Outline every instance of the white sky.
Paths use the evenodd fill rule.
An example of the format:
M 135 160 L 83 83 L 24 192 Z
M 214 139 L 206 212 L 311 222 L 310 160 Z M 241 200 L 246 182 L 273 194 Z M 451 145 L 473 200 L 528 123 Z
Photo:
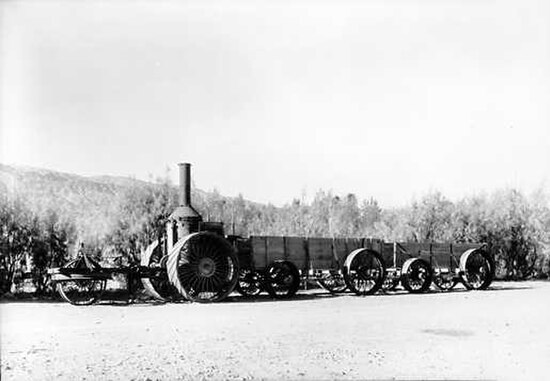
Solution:
M 360 198 L 375 197 L 385 206 L 402 205 L 430 190 L 439 190 L 452 199 L 469 193 L 515 186 L 527 192 L 550 183 L 550 1 L 403 0 L 399 1 L 198 1 L 194 2 L 122 1 L 0 1 L 0 162 L 42 167 L 86 175 L 102 174 L 131 175 L 147 180 L 148 174 L 162 175 L 168 165 L 176 182 L 176 162 L 192 161 L 194 181 L 202 189 L 218 188 L 222 194 L 281 204 L 306 191 L 310 198 L 320 188 L 356 193 Z

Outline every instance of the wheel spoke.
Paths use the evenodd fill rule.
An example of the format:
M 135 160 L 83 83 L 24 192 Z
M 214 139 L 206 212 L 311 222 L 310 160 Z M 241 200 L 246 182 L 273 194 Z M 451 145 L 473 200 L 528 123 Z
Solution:
M 462 279 L 465 286 L 469 289 L 486 289 L 491 283 L 493 278 L 492 265 L 487 254 L 480 250 L 473 250 L 463 254 L 460 262 L 460 266 L 462 273 Z
M 413 258 L 406 261 L 403 267 L 402 283 L 406 290 L 413 293 L 420 293 L 426 291 L 430 286 L 432 279 L 430 265 L 425 261 L 419 258 Z
M 190 234 L 180 245 L 180 250 L 171 253 L 170 256 L 178 255 L 178 260 L 183 259 L 189 263 L 189 267 L 177 272 L 178 276 L 174 278 L 174 272 L 169 269 L 168 273 L 171 281 L 182 294 L 192 301 L 205 302 L 217 301 L 226 297 L 238 283 L 238 273 L 234 270 L 236 266 L 236 258 L 232 247 L 224 238 L 208 232 Z M 174 262 L 168 261 L 169 267 Z

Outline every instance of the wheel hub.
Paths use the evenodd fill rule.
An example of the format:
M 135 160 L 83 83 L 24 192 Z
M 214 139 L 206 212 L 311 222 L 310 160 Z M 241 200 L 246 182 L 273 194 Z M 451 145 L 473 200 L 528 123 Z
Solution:
M 198 271 L 201 276 L 206 277 L 210 277 L 214 274 L 216 267 L 215 262 L 210 258 L 202 258 L 199 262 L 198 267 Z

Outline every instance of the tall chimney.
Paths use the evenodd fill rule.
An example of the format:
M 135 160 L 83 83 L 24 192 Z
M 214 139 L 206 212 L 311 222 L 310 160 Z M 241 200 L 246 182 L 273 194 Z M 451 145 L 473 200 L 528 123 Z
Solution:
M 191 163 L 178 163 L 179 169 L 180 190 L 179 205 L 181 206 L 191 206 Z
M 191 206 L 191 174 L 190 172 L 191 164 L 187 163 L 179 163 L 180 186 L 179 187 L 179 205 L 170 215 L 167 222 L 168 250 L 170 251 L 173 245 L 180 239 L 199 230 L 199 225 L 202 220 L 201 215 Z

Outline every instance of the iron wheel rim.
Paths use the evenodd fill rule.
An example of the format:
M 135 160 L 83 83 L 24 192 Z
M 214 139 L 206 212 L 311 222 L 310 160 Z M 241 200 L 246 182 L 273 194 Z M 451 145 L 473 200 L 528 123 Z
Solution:
M 403 267 L 402 282 L 403 285 L 406 290 L 412 293 L 421 293 L 427 290 L 432 282 L 432 271 L 430 265 L 425 260 L 418 258 L 413 258 L 406 261 Z
M 463 272 L 463 279 L 470 289 L 477 290 L 486 288 L 492 279 L 491 270 L 492 272 L 491 264 L 482 251 L 475 251 L 470 253 L 466 259 Z
M 276 262 L 269 265 L 265 272 L 265 284 L 269 294 L 273 297 L 279 299 L 292 297 L 297 292 L 300 282 L 299 272 L 293 264 L 287 261 L 280 262 Z
M 205 303 L 221 301 L 235 289 L 238 281 L 238 262 L 232 247 L 223 237 L 210 233 L 205 232 L 191 234 L 183 239 L 173 248 L 168 260 L 169 278 L 178 291 L 187 299 L 191 301 Z
M 154 298 L 161 301 L 166 301 L 172 299 L 175 295 L 174 289 L 169 280 L 168 275 L 165 269 L 166 265 L 166 257 L 162 256 L 162 252 L 160 250 L 160 246 L 155 246 L 149 258 L 144 265 L 153 271 L 148 278 L 143 278 L 142 282 L 148 280 L 154 292 L 152 293 Z
M 69 280 L 67 281 L 62 281 L 57 283 L 57 290 L 63 299 L 74 305 L 90 305 L 95 303 L 100 300 L 106 286 L 106 280 Z
M 363 250 L 354 252 L 346 259 L 346 263 L 344 267 L 344 279 L 350 290 L 359 295 L 369 295 L 374 293 L 380 289 L 385 279 L 385 267 L 382 260 L 372 251 Z
M 237 290 L 241 295 L 249 297 L 251 296 L 255 296 L 261 293 L 261 281 L 258 273 L 252 270 L 248 269 L 241 269 L 239 275 L 239 280 L 237 284 Z
M 106 287 L 106 280 L 102 279 L 77 279 L 71 280 L 58 281 L 56 287 L 59 295 L 66 301 L 74 305 L 90 305 L 99 301 Z M 64 269 L 78 270 L 77 273 L 84 274 L 90 273 L 95 270 L 100 270 L 101 266 L 95 261 L 84 256 L 80 256 L 67 264 Z

